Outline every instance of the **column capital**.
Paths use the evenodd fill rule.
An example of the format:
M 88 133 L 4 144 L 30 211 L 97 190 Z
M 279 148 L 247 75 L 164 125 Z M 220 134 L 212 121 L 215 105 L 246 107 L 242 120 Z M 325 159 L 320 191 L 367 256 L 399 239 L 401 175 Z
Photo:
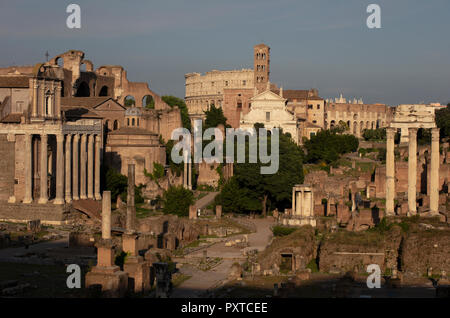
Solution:
M 413 135 L 417 135 L 418 129 L 419 128 L 415 128 L 411 127 L 409 129 L 408 127 L 408 132 L 410 136 Z
M 78 141 L 80 139 L 80 135 L 78 134 L 73 134 L 73 137 L 74 141 Z
M 391 127 L 387 127 L 386 130 L 386 134 L 388 138 L 393 138 L 395 136 L 396 130 L 395 128 Z
M 64 142 L 64 139 L 65 135 L 63 134 L 56 134 L 57 143 L 58 142 Z

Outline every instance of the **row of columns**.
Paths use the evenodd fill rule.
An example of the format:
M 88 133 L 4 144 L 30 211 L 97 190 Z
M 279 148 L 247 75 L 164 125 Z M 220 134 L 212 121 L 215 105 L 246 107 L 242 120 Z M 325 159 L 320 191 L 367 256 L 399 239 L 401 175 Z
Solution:
M 395 210 L 394 202 L 395 196 L 395 165 L 394 140 L 396 129 L 390 127 L 386 129 L 387 142 L 386 155 L 386 215 L 395 215 Z M 413 215 L 417 213 L 416 195 L 417 191 L 417 128 L 409 128 L 408 171 L 408 204 L 409 214 Z M 437 215 L 439 212 L 439 170 L 440 166 L 439 161 L 439 128 L 432 128 L 431 158 L 430 177 L 430 212 Z
M 73 200 L 86 199 L 101 200 L 100 189 L 100 159 L 101 139 L 101 135 L 85 134 L 56 134 L 56 141 L 57 146 L 56 157 L 56 195 L 53 204 L 60 204 L 69 203 Z M 48 167 L 48 134 L 41 134 L 40 165 L 40 196 L 38 200 L 39 205 L 48 203 L 48 187 L 47 183 Z M 25 134 L 25 195 L 22 203 L 32 203 L 33 199 L 32 194 L 32 140 L 33 134 Z

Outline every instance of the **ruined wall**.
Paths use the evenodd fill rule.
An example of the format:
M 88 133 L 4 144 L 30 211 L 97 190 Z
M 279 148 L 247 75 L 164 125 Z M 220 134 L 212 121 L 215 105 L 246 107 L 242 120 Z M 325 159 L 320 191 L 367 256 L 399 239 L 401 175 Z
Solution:
M 197 181 L 198 186 L 199 185 L 209 185 L 215 187 L 219 185 L 220 176 L 217 170 L 220 164 L 218 163 L 213 163 L 209 164 L 205 162 L 202 162 L 198 164 L 199 173 Z
M 7 135 L 2 134 L 4 135 L 0 135 L 0 191 L 0 201 L 7 201 L 11 195 L 13 195 L 14 184 L 15 158 L 15 143 L 7 140 Z
M 409 234 L 404 241 L 402 248 L 402 255 L 401 259 L 402 263 L 402 268 L 404 271 L 413 273 L 420 276 L 426 274 L 428 268 L 433 268 L 433 273 L 438 274 L 443 270 L 448 273 L 450 270 L 450 230 L 427 230 Z

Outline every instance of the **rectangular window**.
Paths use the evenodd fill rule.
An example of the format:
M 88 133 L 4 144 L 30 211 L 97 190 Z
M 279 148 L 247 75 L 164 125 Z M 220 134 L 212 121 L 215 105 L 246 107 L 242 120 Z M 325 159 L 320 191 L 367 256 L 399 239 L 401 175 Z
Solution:
M 320 104 L 317 104 L 317 109 L 320 109 Z
M 308 107 L 308 109 L 313 109 L 313 105 L 309 104 Z
M 270 112 L 266 112 L 266 121 L 270 121 Z
M 242 102 L 238 102 L 237 104 L 237 108 L 242 108 Z
M 246 86 L 246 80 L 243 80 L 242 82 L 243 86 Z

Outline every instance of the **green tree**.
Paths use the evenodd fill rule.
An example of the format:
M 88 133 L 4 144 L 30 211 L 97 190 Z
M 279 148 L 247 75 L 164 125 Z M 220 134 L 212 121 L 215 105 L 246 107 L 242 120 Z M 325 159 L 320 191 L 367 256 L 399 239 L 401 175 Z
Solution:
M 279 170 L 274 174 L 261 174 L 261 166 L 266 165 L 259 161 L 256 163 L 250 163 L 246 159 L 246 163 L 234 163 L 234 177 L 224 185 L 220 194 L 216 201 L 216 204 L 221 204 L 225 212 L 240 212 L 244 213 L 253 212 L 261 212 L 265 216 L 268 207 L 283 209 L 291 205 L 292 188 L 295 184 L 302 183 L 304 178 L 303 173 L 303 153 L 300 147 L 294 143 L 290 137 L 281 133 L 279 140 Z M 267 142 L 270 150 L 271 137 L 269 136 Z M 248 160 L 248 142 L 247 144 L 247 158 Z M 259 139 L 264 137 L 258 136 Z
M 111 191 L 111 197 L 112 201 L 116 201 L 118 196 L 120 196 L 121 200 L 125 202 L 127 201 L 128 182 L 128 178 L 124 175 L 120 174 L 118 171 L 113 168 L 107 168 L 106 176 L 105 180 L 106 182 L 105 189 Z M 135 186 L 135 203 L 143 203 L 144 199 L 142 193 L 143 185 L 138 185 L 140 186 Z
M 181 118 L 183 127 L 189 129 L 187 130 L 191 130 L 191 123 L 188 112 L 188 109 L 183 99 L 174 96 L 168 95 L 164 95 L 166 96 L 162 96 L 162 100 L 167 104 L 172 107 L 177 106 L 180 110 Z
M 309 140 L 306 140 L 304 146 L 307 152 L 306 158 L 306 162 L 311 163 L 315 163 L 324 162 L 328 164 L 337 160 L 341 154 L 357 151 L 359 145 L 359 141 L 355 136 L 346 134 L 342 135 L 338 134 L 335 131 L 325 130 L 319 132 Z
M 171 186 L 168 190 L 164 192 L 163 197 L 163 210 L 164 214 L 172 214 L 180 216 L 189 216 L 189 206 L 194 203 L 194 197 L 193 192 L 189 190 L 180 185 L 181 186 Z
M 367 141 L 381 141 L 386 139 L 386 128 L 380 128 L 376 129 L 365 129 L 363 133 L 363 138 Z
M 450 103 L 449 103 L 446 108 L 441 109 L 437 111 L 436 111 L 435 115 L 437 127 L 440 128 L 440 135 L 441 139 L 447 138 L 450 137 Z
M 214 128 L 221 124 L 225 127 L 227 127 L 226 120 L 227 122 L 227 118 L 224 116 L 223 111 L 221 107 L 216 108 L 214 104 L 212 105 L 211 105 L 210 109 L 204 112 L 206 116 L 204 127 L 204 129 L 210 128 Z
M 108 168 L 106 173 L 106 177 L 105 181 L 106 181 L 105 189 L 111 191 L 111 197 L 112 201 L 117 201 L 117 195 L 118 197 L 121 193 L 126 192 L 127 187 L 128 179 L 127 177 L 121 174 L 116 170 L 113 168 Z

